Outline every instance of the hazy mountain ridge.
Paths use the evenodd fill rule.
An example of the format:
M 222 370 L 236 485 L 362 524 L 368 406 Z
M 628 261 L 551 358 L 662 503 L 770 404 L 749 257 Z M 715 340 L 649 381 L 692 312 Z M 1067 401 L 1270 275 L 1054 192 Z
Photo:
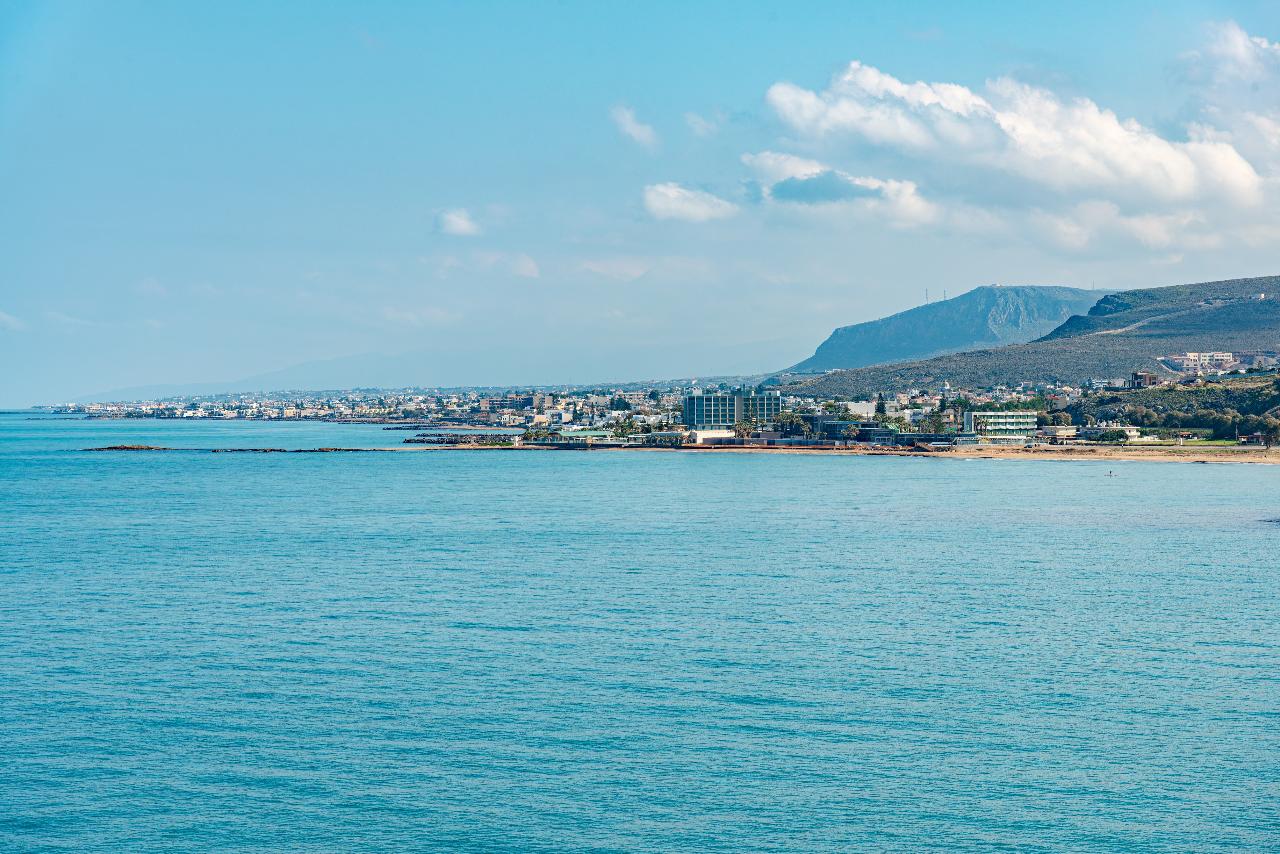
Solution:
M 835 372 L 790 387 L 799 393 L 821 395 L 859 395 L 921 387 L 936 387 L 946 380 L 955 386 L 976 388 L 1027 381 L 1080 383 L 1091 378 L 1121 378 L 1136 370 L 1163 371 L 1156 357 L 1184 351 L 1280 349 L 1280 275 L 1118 292 L 1101 298 L 1088 314 L 1073 316 L 1035 342 Z
M 1030 341 L 1047 334 L 1072 315 L 1086 312 L 1103 293 L 1058 286 L 983 286 L 951 299 L 931 303 L 880 319 L 838 328 L 818 347 L 814 355 L 789 370 L 806 373 L 855 368 Z

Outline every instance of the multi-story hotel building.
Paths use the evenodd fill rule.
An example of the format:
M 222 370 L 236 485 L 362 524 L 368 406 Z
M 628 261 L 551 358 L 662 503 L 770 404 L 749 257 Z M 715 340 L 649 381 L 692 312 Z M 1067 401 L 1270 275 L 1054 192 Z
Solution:
M 996 444 L 1023 444 L 1037 431 L 1037 413 L 1033 411 L 975 411 L 971 410 L 964 413 L 964 431 L 970 433 L 976 433 L 981 441 Z
M 696 389 L 684 396 L 682 404 L 682 421 L 687 428 L 701 430 L 733 427 L 737 422 L 749 420 L 760 422 L 771 422 L 781 411 L 781 396 L 779 392 L 760 392 L 753 389 L 740 389 L 730 392 L 708 392 Z

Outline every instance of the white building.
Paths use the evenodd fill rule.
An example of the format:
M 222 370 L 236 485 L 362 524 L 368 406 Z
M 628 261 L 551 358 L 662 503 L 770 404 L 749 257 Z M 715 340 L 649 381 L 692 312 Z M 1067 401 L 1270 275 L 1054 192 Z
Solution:
M 1037 432 L 1037 413 L 1033 411 L 979 411 L 972 410 L 964 412 L 964 431 L 978 434 L 980 441 L 992 444 L 1024 444 Z

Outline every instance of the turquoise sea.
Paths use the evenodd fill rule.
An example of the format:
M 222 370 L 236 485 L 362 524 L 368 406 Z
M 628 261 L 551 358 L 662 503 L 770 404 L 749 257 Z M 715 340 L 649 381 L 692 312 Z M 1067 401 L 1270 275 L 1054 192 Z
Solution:
M 1280 851 L 1280 523 L 1280 467 L 640 452 L 431 451 L 395 454 L 84 453 L 77 448 L 126 443 L 208 447 L 396 446 L 408 433 L 344 425 L 60 420 L 17 413 L 0 416 L 0 851 L 922 851 Z

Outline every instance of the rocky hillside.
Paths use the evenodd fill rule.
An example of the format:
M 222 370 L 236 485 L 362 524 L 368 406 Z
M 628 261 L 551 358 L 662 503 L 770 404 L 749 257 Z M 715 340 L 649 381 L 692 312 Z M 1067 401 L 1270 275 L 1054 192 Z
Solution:
M 1035 342 L 830 373 L 790 387 L 798 393 L 821 395 L 861 395 L 883 391 L 937 387 L 945 381 L 959 387 L 982 387 L 1026 381 L 1079 383 L 1088 379 L 1122 377 L 1136 370 L 1164 371 L 1156 357 L 1184 351 L 1280 349 L 1280 277 L 1272 276 L 1119 292 L 1100 299 L 1087 314 L 1072 317 Z
M 948 300 L 923 305 L 882 319 L 836 329 L 810 357 L 789 370 L 800 373 L 819 373 L 834 369 L 847 369 L 1031 341 L 1051 332 L 1070 316 L 1087 312 L 1103 293 L 1063 287 L 1009 286 L 983 286 Z

